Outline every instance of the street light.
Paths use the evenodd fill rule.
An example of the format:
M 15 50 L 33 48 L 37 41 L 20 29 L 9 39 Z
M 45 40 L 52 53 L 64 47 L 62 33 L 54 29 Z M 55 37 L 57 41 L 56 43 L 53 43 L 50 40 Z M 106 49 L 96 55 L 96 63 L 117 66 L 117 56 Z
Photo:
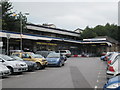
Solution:
M 22 21 L 22 12 L 20 12 L 19 16 L 20 14 L 20 34 L 21 38 L 20 43 L 20 48 L 22 51 L 22 41 L 23 43 L 22 36 L 22 25 L 23 27 Z M 23 13 L 25 15 L 29 15 L 29 13 Z
M 7 56 L 9 53 L 9 43 L 10 35 L 11 34 L 7 33 Z

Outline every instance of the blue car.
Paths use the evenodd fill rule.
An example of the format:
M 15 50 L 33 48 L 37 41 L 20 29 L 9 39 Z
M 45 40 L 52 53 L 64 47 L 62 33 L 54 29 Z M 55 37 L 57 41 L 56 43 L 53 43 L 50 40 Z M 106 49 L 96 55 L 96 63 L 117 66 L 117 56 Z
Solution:
M 104 86 L 104 88 L 103 86 L 104 90 L 120 90 L 120 75 L 115 77 L 114 77 L 108 80 L 108 81 Z
M 105 56 L 101 56 L 100 60 L 101 58 L 101 60 L 105 60 Z
M 59 53 L 50 53 L 47 57 L 46 59 L 48 63 L 48 66 L 59 66 L 60 67 L 64 65 L 65 59 L 63 55 Z

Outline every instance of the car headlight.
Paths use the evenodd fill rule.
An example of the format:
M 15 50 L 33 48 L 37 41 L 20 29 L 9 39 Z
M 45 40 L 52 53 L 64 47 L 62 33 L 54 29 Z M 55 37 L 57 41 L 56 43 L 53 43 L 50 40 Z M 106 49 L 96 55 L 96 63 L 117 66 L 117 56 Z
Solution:
M 16 66 L 20 67 L 21 65 L 20 64 L 16 64 Z
M 112 84 L 106 87 L 109 88 L 118 88 L 120 85 L 120 83 L 116 83 Z

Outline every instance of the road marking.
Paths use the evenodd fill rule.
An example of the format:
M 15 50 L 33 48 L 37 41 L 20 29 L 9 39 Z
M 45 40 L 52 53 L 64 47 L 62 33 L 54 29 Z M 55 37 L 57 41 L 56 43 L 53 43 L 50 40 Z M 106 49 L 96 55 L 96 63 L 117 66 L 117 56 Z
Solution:
M 106 76 L 102 76 L 98 75 L 98 79 L 99 78 L 101 77 L 106 78 Z
M 99 87 L 95 86 L 95 90 Z
M 97 74 L 102 74 L 100 72 Z
M 15 76 L 8 76 L 11 77 L 22 77 L 24 75 L 17 75 Z
M 31 74 L 35 73 L 37 72 L 28 72 Z

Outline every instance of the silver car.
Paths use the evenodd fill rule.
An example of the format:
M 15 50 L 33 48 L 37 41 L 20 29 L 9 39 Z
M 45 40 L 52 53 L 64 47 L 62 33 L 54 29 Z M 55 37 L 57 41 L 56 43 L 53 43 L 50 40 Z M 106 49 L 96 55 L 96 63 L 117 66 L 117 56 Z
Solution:
M 1 63 L 6 66 L 8 66 L 6 67 L 10 70 L 11 74 L 17 72 L 21 72 L 29 70 L 28 69 L 28 65 L 24 62 L 20 61 L 16 61 L 16 60 L 6 55 L 0 54 L 0 63 Z
M 0 77 L 4 76 L 8 76 L 10 73 L 10 71 L 5 65 L 1 64 L 0 65 Z

